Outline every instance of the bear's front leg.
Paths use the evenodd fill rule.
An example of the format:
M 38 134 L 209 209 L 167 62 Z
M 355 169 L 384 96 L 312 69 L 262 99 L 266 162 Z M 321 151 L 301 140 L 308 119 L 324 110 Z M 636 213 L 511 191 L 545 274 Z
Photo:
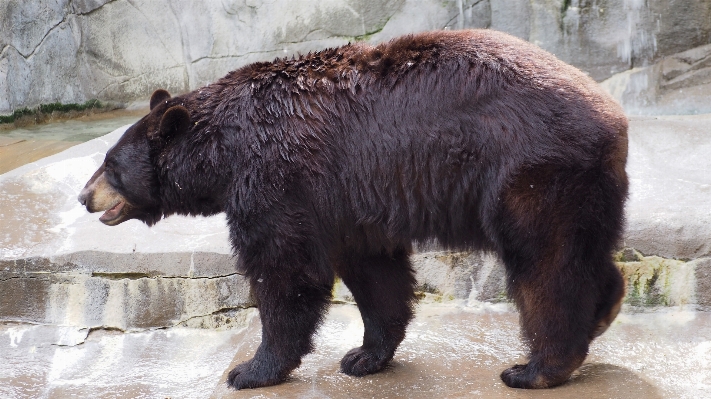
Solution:
M 294 266 L 294 260 L 299 258 L 291 259 L 273 263 L 269 266 L 261 266 L 258 273 L 249 273 L 253 293 L 256 298 L 262 324 L 262 341 L 253 358 L 237 366 L 229 373 L 227 383 L 235 389 L 254 388 L 278 384 L 286 379 L 291 371 L 300 365 L 302 357 L 313 350 L 312 336 L 321 321 L 330 301 L 333 282 L 333 275 L 321 268 L 321 273 L 315 273 L 315 268 L 307 270 L 303 267 Z

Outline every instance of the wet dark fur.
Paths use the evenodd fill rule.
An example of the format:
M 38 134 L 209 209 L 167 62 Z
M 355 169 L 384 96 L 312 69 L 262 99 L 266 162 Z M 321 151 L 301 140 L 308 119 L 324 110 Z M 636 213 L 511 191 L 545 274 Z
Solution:
M 345 374 L 363 375 L 381 370 L 391 359 L 413 314 L 415 280 L 409 259 L 413 243 L 435 239 L 446 248 L 491 250 L 500 254 L 506 265 L 509 293 L 520 310 L 523 336 L 530 349 L 530 363 L 503 371 L 502 378 L 509 387 L 538 388 L 559 385 L 582 363 L 599 324 L 608 324 L 623 293 L 622 279 L 610 256 L 621 234 L 626 193 L 627 122 L 621 109 L 585 75 L 529 43 L 491 31 L 429 32 L 403 37 L 375 47 L 355 44 L 299 57 L 249 65 L 208 86 L 174 99 L 162 91 L 153 96 L 151 113 L 132 127 L 106 157 L 115 172 L 142 189 L 113 186 L 131 200 L 139 219 L 151 224 L 172 213 L 204 215 L 226 212 L 234 251 L 239 252 L 238 267 L 250 279 L 263 325 L 262 342 L 253 359 L 233 369 L 227 382 L 236 389 L 270 385 L 283 381 L 313 347 L 312 337 L 328 306 L 335 276 L 340 276 L 353 293 L 366 325 L 363 346 L 350 351 L 340 363 Z

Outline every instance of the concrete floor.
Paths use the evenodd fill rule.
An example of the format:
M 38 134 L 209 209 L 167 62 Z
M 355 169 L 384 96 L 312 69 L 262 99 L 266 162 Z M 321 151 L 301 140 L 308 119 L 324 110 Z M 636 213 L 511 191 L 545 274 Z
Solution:
M 354 398 L 620 398 L 631 399 L 670 398 L 711 398 L 711 313 L 673 309 L 641 314 L 623 313 L 605 334 L 592 345 L 588 359 L 566 385 L 550 390 L 534 391 L 514 390 L 503 385 L 497 375 L 510 364 L 524 361 L 524 352 L 518 337 L 517 314 L 505 305 L 458 306 L 451 304 L 422 304 L 390 368 L 379 374 L 361 378 L 348 377 L 338 371 L 339 360 L 346 351 L 360 343 L 362 327 L 357 309 L 351 305 L 334 305 L 318 334 L 315 352 L 308 356 L 287 382 L 279 386 L 235 392 L 225 386 L 226 373 L 236 364 L 250 358 L 259 343 L 260 324 L 254 310 L 245 311 L 245 328 L 226 330 L 175 328 L 129 333 L 99 330 L 90 332 L 69 327 L 4 323 L 0 327 L 0 398 L 19 398 Z

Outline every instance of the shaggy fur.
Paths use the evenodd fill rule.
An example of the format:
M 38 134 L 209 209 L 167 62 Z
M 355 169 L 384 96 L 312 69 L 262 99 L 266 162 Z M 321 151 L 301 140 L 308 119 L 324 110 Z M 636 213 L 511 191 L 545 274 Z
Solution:
M 340 364 L 344 373 L 358 376 L 381 371 L 392 357 L 413 314 L 415 279 L 409 259 L 413 242 L 435 241 L 447 248 L 497 251 L 506 265 L 509 293 L 520 310 L 523 336 L 530 349 L 530 362 L 504 371 L 500 377 L 510 387 L 541 388 L 562 384 L 586 357 L 589 343 L 613 321 L 623 294 L 623 279 L 610 258 L 623 227 L 623 207 L 626 196 L 627 121 L 621 109 L 589 77 L 531 44 L 494 31 L 456 31 L 408 35 L 374 47 L 359 43 L 293 58 L 248 65 L 201 89 L 173 98 L 162 89 L 153 95 L 150 114 L 129 129 L 107 156 L 101 174 L 125 204 L 91 205 L 96 193 L 89 182 L 80 199 L 90 211 L 106 210 L 114 224 L 136 217 L 150 225 L 171 214 L 210 215 L 225 211 L 239 268 L 249 279 L 260 311 L 263 328 L 262 342 L 253 359 L 232 369 L 227 383 L 238 389 L 270 385 L 283 381 L 313 347 L 312 337 L 329 304 L 335 276 L 340 276 L 354 295 L 365 325 L 363 345 L 348 352 Z M 112 219 L 121 207 L 130 211 Z

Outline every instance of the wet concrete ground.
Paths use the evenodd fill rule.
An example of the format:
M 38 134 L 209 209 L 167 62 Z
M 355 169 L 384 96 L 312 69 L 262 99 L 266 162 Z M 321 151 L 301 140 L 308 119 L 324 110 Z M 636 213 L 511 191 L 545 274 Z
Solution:
M 627 399 L 674 398 L 711 398 L 711 313 L 674 309 L 642 314 L 622 314 L 609 330 L 592 345 L 587 361 L 564 386 L 549 390 L 536 391 L 514 390 L 503 385 L 497 375 L 512 364 L 524 361 L 524 352 L 518 337 L 517 314 L 504 305 L 483 305 L 479 308 L 434 304 L 419 305 L 418 313 L 390 368 L 376 375 L 360 378 L 349 377 L 338 371 L 341 356 L 361 341 L 362 327 L 357 309 L 351 305 L 334 305 L 316 340 L 316 351 L 308 356 L 287 382 L 279 386 L 234 392 L 223 384 L 228 371 L 236 364 L 250 358 L 258 346 L 260 326 L 254 310 L 247 310 L 246 329 L 210 330 L 176 328 L 130 333 L 98 330 L 90 333 L 67 327 L 5 323 L 0 326 L 0 396 L 4 398 L 396 398 L 623 398 Z

